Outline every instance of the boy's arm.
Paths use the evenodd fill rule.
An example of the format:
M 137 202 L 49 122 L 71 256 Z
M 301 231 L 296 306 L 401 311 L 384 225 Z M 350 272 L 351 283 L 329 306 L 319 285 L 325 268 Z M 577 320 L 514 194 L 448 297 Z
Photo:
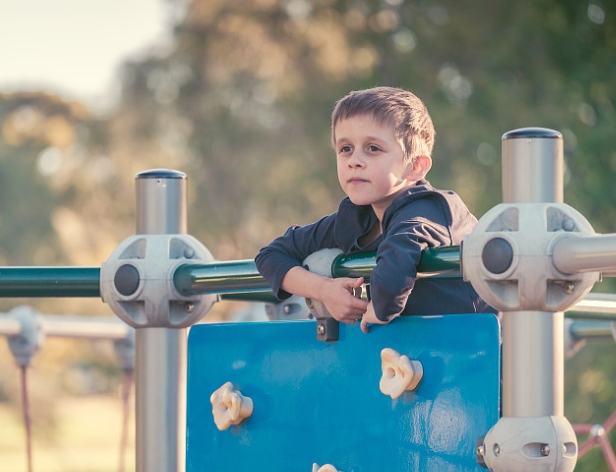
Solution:
M 283 300 L 290 297 L 294 293 L 286 290 L 282 287 L 282 280 L 288 272 L 295 267 L 301 267 L 304 260 L 311 254 L 322 248 L 335 247 L 335 241 L 333 241 L 333 233 L 334 215 L 330 215 L 312 224 L 304 226 L 292 226 L 283 234 L 261 249 L 255 258 L 257 268 L 261 274 L 268 282 L 279 300 Z
M 382 322 L 388 322 L 401 314 L 414 287 L 417 275 L 417 268 L 423 250 L 427 247 L 437 247 L 447 243 L 447 228 L 435 223 L 419 219 L 401 219 L 391 222 L 387 236 L 380 245 L 377 252 L 377 263 L 372 273 L 370 283 L 372 303 L 374 307 L 375 317 Z
M 339 321 L 347 323 L 352 323 L 361 318 L 368 308 L 368 302 L 353 296 L 353 290 L 361 286 L 364 281 L 363 277 L 357 278 L 331 278 L 313 273 L 300 266 L 290 268 L 282 279 L 281 288 L 285 291 L 296 295 L 319 300 L 324 304 L 332 316 Z
M 336 214 L 332 214 L 312 224 L 301 227 L 295 226 L 288 229 L 286 233 L 277 238 L 259 252 L 255 258 L 255 262 L 259 271 L 266 279 L 279 299 L 286 299 L 292 294 L 322 301 L 334 318 L 342 322 L 351 323 L 360 318 L 367 308 L 368 303 L 353 296 L 353 289 L 362 285 L 363 279 L 340 278 L 334 279 L 309 272 L 301 266 L 306 257 L 320 249 L 336 247 L 336 242 L 334 238 L 334 227 Z

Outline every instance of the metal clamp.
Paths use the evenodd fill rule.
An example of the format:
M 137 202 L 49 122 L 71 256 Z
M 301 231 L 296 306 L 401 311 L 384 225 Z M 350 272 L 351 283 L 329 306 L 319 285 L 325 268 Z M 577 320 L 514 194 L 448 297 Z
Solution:
M 524 470 L 559 471 L 573 471 L 577 458 L 577 438 L 568 420 L 562 416 L 552 416 L 548 417 L 504 417 L 488 432 L 483 441 L 477 448 L 478 463 L 490 470 L 502 472 L 516 472 Z
M 464 238 L 462 258 L 463 279 L 472 282 L 474 288 L 484 300 L 492 306 L 503 311 L 535 310 L 540 311 L 562 311 L 581 300 L 601 277 L 599 272 L 565 274 L 555 266 L 552 255 L 555 246 L 560 239 L 595 233 L 590 224 L 578 211 L 563 203 L 519 203 L 515 204 L 500 204 L 487 212 L 480 220 L 471 234 Z
M 317 340 L 328 342 L 338 341 L 339 337 L 339 322 L 334 319 L 322 302 L 310 298 L 306 298 L 306 306 L 316 320 L 317 324 L 316 328 Z M 334 248 L 318 250 L 306 258 L 303 262 L 303 267 L 311 272 L 328 277 L 332 277 L 332 264 L 336 257 L 342 253 L 341 249 Z
M 142 234 L 127 238 L 113 251 L 109 258 L 101 267 L 101 297 L 123 321 L 136 328 L 143 327 L 171 327 L 178 328 L 190 326 L 202 318 L 218 299 L 218 295 L 206 295 L 184 296 L 177 291 L 173 283 L 173 274 L 178 267 L 188 261 L 210 262 L 215 261 L 209 250 L 193 237 L 185 234 Z

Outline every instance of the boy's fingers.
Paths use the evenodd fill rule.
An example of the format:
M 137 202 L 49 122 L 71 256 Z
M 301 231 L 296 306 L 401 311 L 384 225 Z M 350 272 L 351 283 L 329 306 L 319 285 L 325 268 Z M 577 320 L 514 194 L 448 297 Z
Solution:
M 345 281 L 344 286 L 348 288 L 357 288 L 361 286 L 364 282 L 364 277 L 359 277 L 361 278 L 353 279 L 348 279 Z
M 360 327 L 362 331 L 363 332 L 367 334 L 369 331 L 368 323 L 363 317 L 361 320 Z

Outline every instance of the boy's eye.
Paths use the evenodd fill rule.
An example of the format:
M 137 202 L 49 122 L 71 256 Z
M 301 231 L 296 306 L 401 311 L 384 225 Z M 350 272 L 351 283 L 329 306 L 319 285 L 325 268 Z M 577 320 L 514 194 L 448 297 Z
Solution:
M 341 147 L 339 151 L 341 153 L 347 153 L 352 151 L 352 147 L 348 145 L 345 145 Z
M 376 152 L 380 151 L 380 148 L 377 146 L 375 145 L 371 145 L 367 147 L 370 152 Z

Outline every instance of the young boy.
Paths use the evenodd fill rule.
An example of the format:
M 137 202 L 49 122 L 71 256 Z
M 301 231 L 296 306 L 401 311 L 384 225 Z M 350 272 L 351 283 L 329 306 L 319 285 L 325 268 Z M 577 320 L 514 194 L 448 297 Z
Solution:
M 293 294 L 320 300 L 337 320 L 348 323 L 361 319 L 361 330 L 367 333 L 369 324 L 387 324 L 399 315 L 463 313 L 491 311 L 490 307 L 481 300 L 471 286 L 460 278 L 443 279 L 417 278 L 417 270 L 422 250 L 428 247 L 459 245 L 477 221 L 454 191 L 435 190 L 425 178 L 432 165 L 431 154 L 435 137 L 432 121 L 423 102 L 412 93 L 398 88 L 378 87 L 352 92 L 337 102 L 332 115 L 332 142 L 337 155 L 337 170 L 339 182 L 347 197 L 340 203 L 338 211 L 306 226 L 294 226 L 259 252 L 255 259 L 258 268 L 280 300 Z M 323 248 L 338 248 L 346 254 L 376 251 L 376 264 L 370 280 L 370 302 L 355 297 L 352 290 L 363 285 L 364 278 L 329 278 L 310 272 L 302 267 L 302 261 L 311 254 Z

